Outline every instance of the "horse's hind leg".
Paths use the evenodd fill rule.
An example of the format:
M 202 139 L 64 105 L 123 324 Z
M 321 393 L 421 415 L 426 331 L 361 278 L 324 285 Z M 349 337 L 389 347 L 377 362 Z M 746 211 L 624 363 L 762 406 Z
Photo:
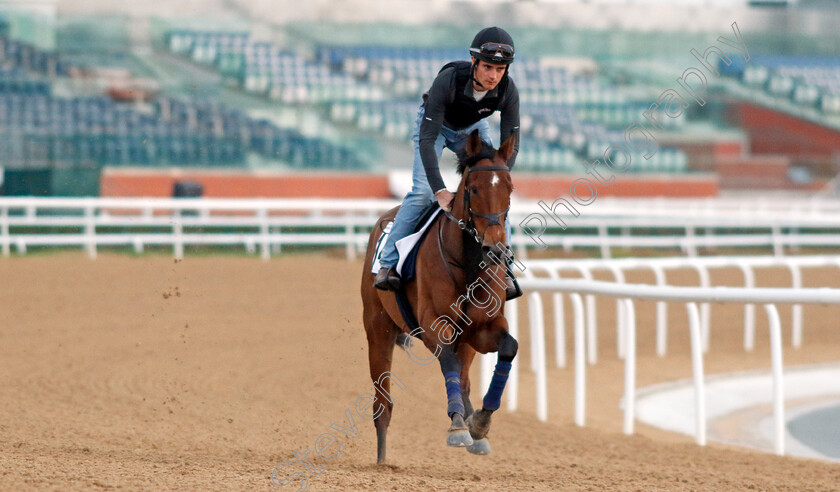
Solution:
M 377 438 L 377 464 L 383 464 L 386 458 L 386 436 L 392 413 L 393 401 L 390 391 L 391 378 L 396 380 L 398 386 L 403 387 L 402 383 L 390 372 L 393 358 L 393 351 L 397 334 L 397 328 L 384 311 L 376 314 L 370 319 L 365 318 L 365 325 L 367 334 L 370 375 L 374 385 L 375 393 L 372 409 Z

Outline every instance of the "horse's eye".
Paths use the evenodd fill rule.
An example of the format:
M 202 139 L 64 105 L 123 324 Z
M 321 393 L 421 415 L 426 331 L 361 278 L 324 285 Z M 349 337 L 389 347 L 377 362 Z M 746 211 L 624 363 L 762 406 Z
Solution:
M 472 188 L 469 190 L 471 194 L 476 194 L 478 193 L 478 189 L 476 188 Z

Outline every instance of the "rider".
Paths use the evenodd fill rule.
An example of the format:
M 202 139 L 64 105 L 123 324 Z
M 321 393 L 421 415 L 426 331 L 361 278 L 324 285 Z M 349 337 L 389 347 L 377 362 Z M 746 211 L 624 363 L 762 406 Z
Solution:
M 514 149 L 507 166 L 513 167 L 518 149 L 518 139 L 520 119 L 518 90 L 508 74 L 509 65 L 514 61 L 514 44 L 510 34 L 498 27 L 489 27 L 479 31 L 470 45 L 471 62 L 450 62 L 442 68 L 428 92 L 423 95 L 423 101 L 418 112 L 417 125 L 413 138 L 415 154 L 413 168 L 413 186 L 398 211 L 380 258 L 381 267 L 374 280 L 374 287 L 384 290 L 399 290 L 400 278 L 395 268 L 399 259 L 395 242 L 413 232 L 425 210 L 436 201 L 444 211 L 450 211 L 454 194 L 447 190 L 440 173 L 438 162 L 444 146 L 457 153 L 463 148 L 470 134 L 477 129 L 483 141 L 492 143 L 486 118 L 497 110 L 501 113 L 500 140 L 505 141 L 510 135 L 516 135 Z M 508 297 L 512 298 L 518 290 L 511 275 L 507 275 Z M 506 238 L 510 239 L 510 224 L 505 216 Z

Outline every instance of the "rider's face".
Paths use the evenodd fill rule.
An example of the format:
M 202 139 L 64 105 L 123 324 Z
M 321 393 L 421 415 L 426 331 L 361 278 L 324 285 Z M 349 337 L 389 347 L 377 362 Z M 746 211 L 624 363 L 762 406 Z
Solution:
M 502 78 L 505 72 L 506 66 L 504 65 L 491 64 L 480 60 L 476 66 L 474 77 L 482 86 L 474 86 L 475 89 L 481 91 L 485 91 L 494 89 Z

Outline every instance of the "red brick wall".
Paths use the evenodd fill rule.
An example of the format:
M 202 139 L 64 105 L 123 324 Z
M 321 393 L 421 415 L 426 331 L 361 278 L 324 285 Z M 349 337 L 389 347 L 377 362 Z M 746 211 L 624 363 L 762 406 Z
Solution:
M 840 131 L 814 123 L 783 113 L 749 103 L 733 103 L 730 108 L 735 123 L 742 127 L 749 135 L 751 152 L 755 154 L 783 154 L 794 158 L 827 157 L 840 154 Z
M 204 196 L 221 198 L 256 197 L 274 198 L 303 197 L 390 198 L 387 176 L 370 174 L 350 174 L 332 173 L 328 174 L 225 172 L 195 172 L 139 171 L 118 169 L 103 171 L 100 195 L 114 197 L 171 197 L 174 183 L 180 180 L 194 180 L 204 185 Z M 716 196 L 718 191 L 718 183 L 715 175 L 644 177 L 619 174 L 611 186 L 597 185 L 599 196 L 658 196 L 691 197 Z M 547 175 L 515 173 L 515 191 L 521 196 L 529 198 L 555 198 L 568 194 L 572 182 L 584 176 L 568 175 Z
M 391 197 L 386 176 L 365 174 L 265 174 L 242 172 L 164 172 L 107 170 L 102 174 L 101 195 L 115 197 L 171 197 L 175 181 L 191 180 L 200 182 L 204 187 L 204 197 L 226 198 L 262 197 L 267 198 L 326 197 L 361 198 L 387 198 Z

